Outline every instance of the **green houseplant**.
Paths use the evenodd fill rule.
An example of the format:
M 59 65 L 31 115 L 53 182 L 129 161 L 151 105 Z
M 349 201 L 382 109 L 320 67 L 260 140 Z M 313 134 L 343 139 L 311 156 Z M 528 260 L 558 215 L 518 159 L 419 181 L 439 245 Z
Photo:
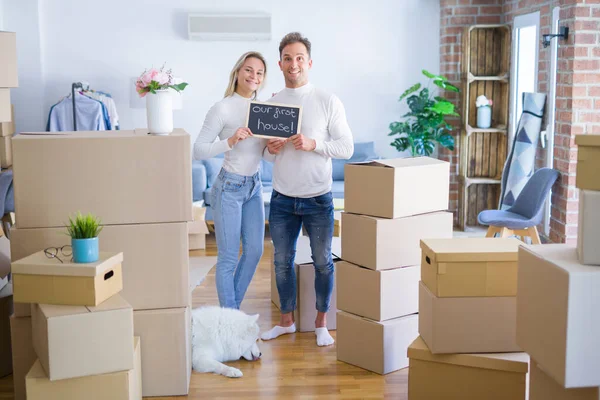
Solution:
M 436 142 L 453 152 L 455 142 L 453 136 L 449 133 L 453 130 L 451 126 L 446 120 L 447 116 L 459 116 L 455 111 L 454 105 L 448 100 L 440 96 L 435 96 L 429 87 L 431 82 L 440 89 L 455 92 L 460 92 L 457 87 L 448 82 L 446 77 L 432 74 L 425 70 L 421 71 L 429 80 L 428 87 L 423 87 L 419 82 L 408 89 L 400 96 L 399 101 L 406 99 L 410 111 L 401 117 L 406 119 L 401 122 L 392 122 L 389 126 L 390 132 L 388 136 L 398 135 L 390 145 L 400 151 L 411 150 L 412 156 L 430 156 L 434 151 Z
M 99 243 L 98 236 L 102 229 L 99 219 L 91 214 L 82 215 L 79 211 L 74 218 L 69 217 L 69 224 L 66 226 L 68 235 L 71 237 L 71 244 L 73 252 L 73 261 L 76 263 L 89 263 L 97 261 L 99 257 Z

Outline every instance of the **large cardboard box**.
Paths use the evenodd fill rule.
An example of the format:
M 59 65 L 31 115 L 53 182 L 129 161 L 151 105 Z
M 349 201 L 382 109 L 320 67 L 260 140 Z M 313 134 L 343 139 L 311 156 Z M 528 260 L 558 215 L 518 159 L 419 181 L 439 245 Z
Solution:
M 13 367 L 12 367 L 11 344 L 10 317 L 13 313 L 12 284 L 7 284 L 4 288 L 0 290 L 0 368 L 0 377 L 6 376 L 12 373 Z
M 600 287 L 600 268 L 593 266 L 586 266 L 579 263 L 575 246 L 563 244 L 549 244 L 541 246 L 533 246 L 521 247 L 519 254 L 519 265 L 517 307 L 517 322 L 516 339 L 520 347 L 539 363 L 550 376 L 562 386 L 567 388 L 600 386 L 600 313 L 600 296 L 597 288 Z
M 0 88 L 0 122 L 10 122 L 12 118 L 11 111 L 11 104 L 10 89 L 4 88 Z
M 11 103 L 11 120 L 9 121 L 4 122 L 0 122 L 0 136 L 4 137 L 8 136 L 12 136 L 15 132 L 15 122 L 14 107 Z
M 381 322 L 374 321 L 351 314 L 338 311 L 338 328 L 336 337 L 337 359 L 342 361 L 379 374 L 385 374 L 408 367 L 407 348 L 418 335 L 418 315 L 415 314 Z
M 431 353 L 423 340 L 419 337 L 408 347 L 408 355 L 410 362 L 408 377 L 408 399 L 413 400 L 432 400 L 436 399 L 453 400 L 525 400 L 527 396 L 527 377 L 529 357 L 526 353 L 466 354 L 435 355 Z
M 133 309 L 120 295 L 115 295 L 98 306 L 92 307 L 33 304 L 32 311 L 33 344 L 39 360 L 51 381 L 129 370 L 133 368 Z
M 16 33 L 14 32 L 0 31 L 0 53 L 2 56 L 2 61 L 0 64 L 0 88 L 14 88 L 18 87 L 17 50 Z
M 140 337 L 135 337 L 133 341 L 133 366 L 131 370 L 56 381 L 49 380 L 39 360 L 35 362 L 26 377 L 27 400 L 77 400 L 81 399 L 90 400 L 142 400 L 141 361 Z
M 421 241 L 422 255 L 421 271 L 423 283 L 438 297 L 459 297 L 516 296 L 517 282 L 517 267 L 518 249 L 522 242 L 513 238 L 498 239 L 492 238 L 457 238 L 453 239 L 425 239 Z
M 0 168 L 7 168 L 11 167 L 13 162 L 12 159 L 12 136 L 0 136 Z
M 134 325 L 135 335 L 141 338 L 142 375 L 143 397 L 188 395 L 191 373 L 191 318 L 189 306 L 184 308 L 134 311 Z
M 122 272 L 123 288 L 120 294 L 135 310 L 142 309 L 169 308 L 184 307 L 190 305 L 189 280 L 189 253 L 186 245 L 187 231 L 187 222 L 177 223 L 120 225 L 105 225 L 99 237 L 99 249 L 104 252 L 123 252 Z M 12 227 L 11 232 L 11 254 L 14 261 L 49 247 L 59 247 L 70 243 L 70 238 L 64 234 L 65 228 L 42 228 L 24 229 Z
M 436 212 L 403 218 L 389 219 L 346 213 L 342 213 L 342 259 L 373 270 L 383 270 L 420 264 L 421 258 L 420 240 L 427 238 L 452 238 L 453 222 L 452 213 L 444 212 Z
M 345 211 L 350 213 L 377 216 L 387 218 L 398 218 L 438 211 L 448 210 L 449 200 L 449 163 L 428 157 L 379 160 L 362 164 L 345 164 Z M 405 194 L 410 191 L 410 195 Z
M 22 303 L 37 303 L 61 305 L 96 306 L 115 294 L 120 292 L 123 286 L 121 265 L 124 253 L 100 252 L 98 261 L 91 263 L 74 263 L 68 259 L 60 260 L 55 257 L 48 257 L 45 251 L 40 251 L 12 263 L 12 277 L 15 294 L 15 301 Z M 63 257 L 61 253 L 56 257 Z
M 598 172 L 600 169 L 600 135 L 576 135 L 575 142 L 578 145 L 576 175 L 576 184 L 577 188 L 582 189 L 600 191 L 600 179 L 598 179 Z
M 29 303 L 20 303 L 14 302 L 13 304 L 15 317 L 23 318 L 24 317 L 31 317 L 31 304 Z
M 600 265 L 600 191 L 580 190 L 579 195 L 578 233 L 577 242 L 578 256 L 581 263 L 587 265 Z
M 118 131 L 22 133 L 12 138 L 15 208 L 17 220 L 20 228 L 63 227 L 69 216 L 79 210 L 83 213 L 90 212 L 99 217 L 104 225 L 146 223 L 185 222 L 192 220 L 191 163 L 190 135 L 179 128 L 167 136 L 149 135 L 143 131 Z M 39 206 L 42 198 L 45 207 Z
M 504 352 L 518 352 L 522 351 L 516 343 L 516 297 L 460 297 L 444 298 L 436 297 L 421 281 L 419 291 L 419 332 L 433 354 L 454 353 L 481 353 Z
M 341 260 L 336 266 L 337 309 L 377 321 L 382 321 L 413 314 L 418 312 L 420 271 L 420 266 L 403 267 L 390 270 L 376 271 L 361 267 Z
M 543 368 L 532 358 L 530 362 L 529 396 L 529 400 L 600 400 L 600 391 L 598 387 L 565 389 L 544 372 Z
M 13 383 L 14 389 L 15 400 L 26 400 L 25 379 L 26 375 L 37 358 L 33 347 L 32 332 L 32 324 L 31 317 L 18 318 L 13 315 L 10 319 L 10 323 L 12 342 Z

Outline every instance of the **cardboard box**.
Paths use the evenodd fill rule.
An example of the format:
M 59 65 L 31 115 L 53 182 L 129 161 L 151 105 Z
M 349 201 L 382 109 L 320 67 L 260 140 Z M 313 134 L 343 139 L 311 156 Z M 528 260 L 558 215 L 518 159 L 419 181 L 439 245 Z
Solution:
M 12 284 L 7 284 L 4 288 L 0 290 L 0 368 L 0 378 L 8 375 L 12 373 L 11 339 L 10 322 L 10 317 L 13 313 Z
M 31 304 L 29 303 L 20 303 L 14 302 L 13 304 L 15 317 L 23 318 L 26 317 L 31 317 Z
M 385 374 L 408 367 L 407 348 L 418 335 L 418 315 L 416 314 L 381 322 L 377 322 L 347 313 L 338 311 L 338 328 L 336 337 L 337 360 L 380 374 Z
M 0 88 L 14 88 L 18 87 L 17 50 L 16 33 L 12 32 L 0 31 L 0 53 L 2 56 L 2 61 L 0 64 Z
M 10 136 L 14 135 L 15 131 L 15 122 L 14 107 L 11 103 L 11 120 L 6 122 L 0 122 L 0 136 Z
M 193 235 L 197 235 L 201 234 L 205 235 L 209 233 L 208 226 L 207 226 L 205 221 L 203 220 L 199 220 L 197 221 L 187 222 L 188 228 L 188 233 L 190 236 Z
M 141 338 L 142 375 L 143 397 L 164 396 L 172 396 L 187 395 L 189 391 L 191 372 L 191 319 L 189 306 L 184 308 L 134 311 L 134 326 L 135 334 Z
M 189 250 L 196 250 L 205 249 L 206 247 L 206 234 L 189 234 L 188 236 Z
M 578 258 L 581 263 L 587 265 L 600 265 L 600 246 L 597 245 L 600 243 L 600 191 L 580 190 L 579 195 L 578 233 L 577 242 Z
M 417 338 L 408 349 L 408 355 L 410 362 L 408 377 L 408 399 L 413 400 L 432 400 L 436 399 L 453 400 L 525 400 L 527 396 L 527 377 L 529 356 L 525 353 L 465 354 L 435 355 L 430 352 L 422 338 Z
M 1 168 L 7 168 L 11 167 L 13 162 L 12 159 L 12 148 L 11 144 L 12 140 L 12 136 L 0 136 L 0 164 Z
M 98 306 L 93 307 L 34 304 L 32 308 L 32 324 L 34 348 L 41 364 L 51 381 L 129 370 L 133 368 L 133 309 L 120 295 L 115 295 Z
M 4 88 L 0 88 L 0 122 L 10 122 L 12 118 L 11 111 L 11 104 L 10 89 Z
M 453 214 L 446 212 L 438 212 L 409 217 L 393 219 L 387 219 L 362 215 L 343 213 L 342 218 L 343 222 L 342 243 L 342 258 L 357 265 L 374 270 L 383 270 L 406 266 L 419 265 L 421 261 L 421 255 L 420 240 L 426 238 L 452 238 L 453 224 Z
M 187 222 L 178 223 L 121 225 L 105 225 L 99 237 L 99 246 L 101 251 L 110 252 L 122 251 L 124 256 L 122 265 L 123 289 L 120 294 L 135 310 L 140 309 L 171 308 L 188 306 L 191 301 L 189 290 L 189 253 L 186 245 Z M 70 238 L 64 234 L 65 228 L 44 228 L 24 229 L 12 227 L 11 232 L 11 251 L 14 261 L 51 246 L 59 247 L 70 243 Z
M 369 163 L 345 165 L 345 211 L 350 213 L 377 216 L 387 218 L 398 218 L 438 211 L 448 210 L 449 200 L 449 163 L 437 159 L 426 157 L 377 160 Z M 406 195 L 408 190 L 411 195 Z
M 6 277 L 11 271 L 11 249 L 10 251 L 11 242 L 4 236 L 0 236 L 0 278 Z
M 523 242 L 513 238 L 496 239 L 492 238 L 458 238 L 454 239 L 425 239 L 421 241 L 422 255 L 421 279 L 436 297 L 471 297 L 516 296 L 517 282 L 517 268 L 518 248 Z
M 69 216 L 78 210 L 98 216 L 104 225 L 148 223 L 185 222 L 192 220 L 191 163 L 190 135 L 181 129 L 177 129 L 167 136 L 149 135 L 140 131 L 118 131 L 21 133 L 13 138 L 13 155 L 14 191 L 16 216 L 20 228 L 63 227 Z M 43 199 L 47 207 L 40 207 L 39 199 Z
M 39 360 L 35 362 L 26 377 L 27 400 L 66 400 L 70 399 L 103 400 L 142 400 L 141 361 L 140 337 L 135 337 L 133 341 L 133 366 L 131 370 L 64 380 L 54 381 L 49 380 Z
M 518 352 L 522 351 L 516 343 L 516 297 L 462 297 L 442 298 L 436 297 L 421 281 L 419 289 L 419 332 L 433 354 L 454 353 L 482 353 L 505 352 Z
M 36 303 L 62 305 L 87 306 L 96 306 L 122 290 L 123 286 L 121 264 L 123 260 L 123 253 L 105 252 L 100 252 L 98 261 L 91 263 L 75 263 L 64 257 L 59 252 L 58 257 L 62 257 L 62 262 L 55 258 L 49 258 L 44 251 L 40 251 L 12 263 L 12 279 L 14 287 L 15 301 L 22 303 Z
M 600 391 L 598 387 L 565 389 L 544 372 L 543 368 L 532 358 L 530 362 L 529 395 L 529 400 L 600 400 Z
M 12 342 L 13 383 L 14 389 L 15 400 L 26 400 L 25 379 L 26 375 L 37 358 L 33 347 L 32 332 L 32 324 L 31 317 L 18 318 L 13 315 L 10 319 L 10 323 Z
M 337 309 L 377 321 L 382 321 L 413 314 L 418 312 L 420 271 L 420 265 L 381 271 L 375 271 L 357 266 L 345 261 L 336 263 Z M 359 297 L 356 292 L 360 292 Z
M 540 364 L 548 374 L 563 387 L 567 388 L 600 386 L 600 332 L 600 297 L 597 289 L 600 285 L 600 268 L 593 266 L 586 266 L 579 263 L 575 247 L 564 244 L 549 244 L 541 246 L 533 246 L 521 247 L 519 254 L 519 265 L 517 307 L 517 326 L 516 337 L 518 345 Z
M 575 136 L 575 142 L 578 146 L 577 156 L 576 179 L 576 187 L 582 189 L 600 191 L 600 180 L 597 175 L 600 168 L 600 135 L 582 134 Z

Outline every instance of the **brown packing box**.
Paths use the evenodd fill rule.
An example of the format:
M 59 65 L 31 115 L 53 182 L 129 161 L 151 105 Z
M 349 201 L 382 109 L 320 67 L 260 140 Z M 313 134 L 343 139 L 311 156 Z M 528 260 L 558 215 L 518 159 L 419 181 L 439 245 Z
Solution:
M 372 270 L 383 270 L 406 266 L 419 265 L 421 260 L 420 240 L 426 238 L 452 238 L 453 214 L 446 212 L 436 212 L 403 218 L 389 219 L 346 213 L 342 213 L 342 259 Z
M 0 166 L 3 168 L 8 168 L 12 166 L 12 145 L 11 147 L 12 137 L 10 136 L 0 136 Z
M 141 363 L 141 351 L 140 338 L 134 337 L 132 351 L 133 366 L 131 370 L 56 381 L 50 381 L 38 359 L 34 364 L 26 376 L 27 400 L 78 400 L 82 399 L 89 400 L 142 400 Z
M 397 218 L 438 211 L 447 210 L 449 202 L 449 163 L 429 157 L 418 157 L 414 158 L 406 158 L 378 160 L 362 164 L 345 164 L 345 194 L 344 205 L 345 212 L 390 218 Z M 411 195 L 406 195 L 408 190 Z
M 525 353 L 465 354 L 434 355 L 430 352 L 422 338 L 417 338 L 408 349 L 408 355 L 410 362 L 408 377 L 408 399 L 413 400 L 432 400 L 436 399 L 457 400 L 525 400 L 527 396 L 527 377 L 529 356 Z
M 10 319 L 10 323 L 12 342 L 13 383 L 14 388 L 15 400 L 26 400 L 25 381 L 26 375 L 37 358 L 33 347 L 32 332 L 32 324 L 31 317 L 18 318 L 13 315 Z
M 145 309 L 184 307 L 190 305 L 189 280 L 189 256 L 186 244 L 187 230 L 187 222 L 178 223 L 121 225 L 105 225 L 99 237 L 99 246 L 101 251 L 112 252 L 122 251 L 124 257 L 122 265 L 123 289 L 119 294 L 135 309 Z M 59 247 L 70 243 L 70 238 L 64 234 L 65 228 L 44 228 L 24 229 L 12 227 L 11 232 L 11 252 L 14 261 L 49 247 Z
M 575 142 L 578 146 L 577 156 L 576 179 L 576 184 L 577 188 L 582 189 L 600 191 L 600 179 L 598 179 L 598 172 L 600 169 L 600 135 L 575 135 Z
M 15 132 L 15 122 L 14 107 L 11 103 L 11 120 L 6 122 L 0 122 L 0 136 L 12 136 Z
M 357 266 L 345 261 L 336 263 L 337 309 L 377 321 L 387 320 L 411 314 L 418 313 L 419 296 L 418 292 L 420 276 L 420 265 L 381 271 L 375 271 Z
M 10 89 L 4 88 L 0 88 L 0 122 L 11 122 L 12 118 L 11 111 L 11 104 Z M 0 69 L 2 68 L 0 65 Z
M 14 88 L 18 87 L 17 51 L 16 33 L 14 32 L 0 31 L 0 53 L 2 56 L 2 62 L 0 62 L 0 88 Z
M 498 239 L 494 238 L 456 238 L 454 239 L 425 239 L 421 241 L 422 254 L 421 271 L 421 279 L 434 295 L 438 297 L 459 297 L 516 296 L 517 282 L 517 269 L 518 249 L 522 242 L 513 238 Z
M 14 308 L 14 313 L 15 317 L 20 317 L 18 318 L 26 317 L 30 317 L 31 315 L 31 304 L 29 303 L 16 303 L 16 302 L 13 304 Z
M 12 367 L 11 344 L 10 317 L 13 312 L 12 285 L 9 283 L 0 290 L 0 368 L 0 377 L 6 376 L 12 373 L 13 367 Z
M 189 250 L 198 250 L 205 249 L 206 247 L 206 234 L 189 234 L 188 236 Z
M 100 252 L 98 261 L 91 263 L 75 263 L 66 258 L 62 261 L 55 258 L 49 258 L 44 251 L 40 251 L 12 263 L 12 277 L 15 295 L 14 300 L 20 303 L 37 303 L 61 305 L 96 306 L 115 294 L 120 292 L 123 286 L 121 265 L 124 253 Z
M 600 265 L 600 232 L 600 191 L 580 190 L 579 193 L 578 233 L 577 239 L 578 257 L 581 263 L 587 265 Z
M 135 335 L 141 337 L 142 377 L 143 397 L 166 396 L 182 396 L 188 394 L 191 374 L 191 319 L 189 306 L 184 308 L 134 311 L 134 327 Z
M 11 271 L 11 251 L 10 247 L 12 242 L 8 240 L 6 236 L 0 236 L 0 278 L 6 277 Z
M 516 297 L 464 297 L 442 298 L 436 297 L 421 281 L 419 291 L 419 332 L 433 354 L 452 353 L 481 353 L 504 352 L 518 352 L 522 351 L 516 343 Z
M 351 314 L 339 311 L 337 319 L 338 327 L 336 336 L 337 360 L 380 374 L 385 374 L 408 367 L 407 348 L 418 335 L 418 315 L 416 314 L 381 322 L 374 321 Z
M 78 210 L 98 216 L 104 225 L 146 223 L 185 222 L 192 220 L 191 163 L 190 135 L 181 129 L 177 129 L 167 136 L 149 135 L 140 130 L 132 131 L 59 132 L 21 133 L 12 139 L 15 207 L 19 228 L 63 227 L 69 216 Z M 44 199 L 45 207 L 40 207 L 39 199 Z
M 32 324 L 34 348 L 41 364 L 51 381 L 129 370 L 133 368 L 133 309 L 120 295 L 115 295 L 96 307 L 68 306 L 34 304 L 32 308 Z
M 600 400 L 600 391 L 598 387 L 565 389 L 544 372 L 543 368 L 532 358 L 530 364 L 529 387 L 529 400 Z
M 517 323 L 516 338 L 518 345 L 540 364 L 548 375 L 565 388 L 600 386 L 600 313 L 600 297 L 597 289 L 600 285 L 600 269 L 596 266 L 586 266 L 579 263 L 575 247 L 564 243 L 521 247 L 519 254 L 519 265 L 517 307 Z

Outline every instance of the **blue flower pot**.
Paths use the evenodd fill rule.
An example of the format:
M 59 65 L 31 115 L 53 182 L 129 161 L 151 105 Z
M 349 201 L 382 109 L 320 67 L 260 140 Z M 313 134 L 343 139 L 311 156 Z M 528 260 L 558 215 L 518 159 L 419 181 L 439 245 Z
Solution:
M 93 238 L 83 239 L 71 239 L 73 254 L 73 261 L 76 263 L 89 263 L 96 262 L 99 258 L 99 244 L 98 237 Z

